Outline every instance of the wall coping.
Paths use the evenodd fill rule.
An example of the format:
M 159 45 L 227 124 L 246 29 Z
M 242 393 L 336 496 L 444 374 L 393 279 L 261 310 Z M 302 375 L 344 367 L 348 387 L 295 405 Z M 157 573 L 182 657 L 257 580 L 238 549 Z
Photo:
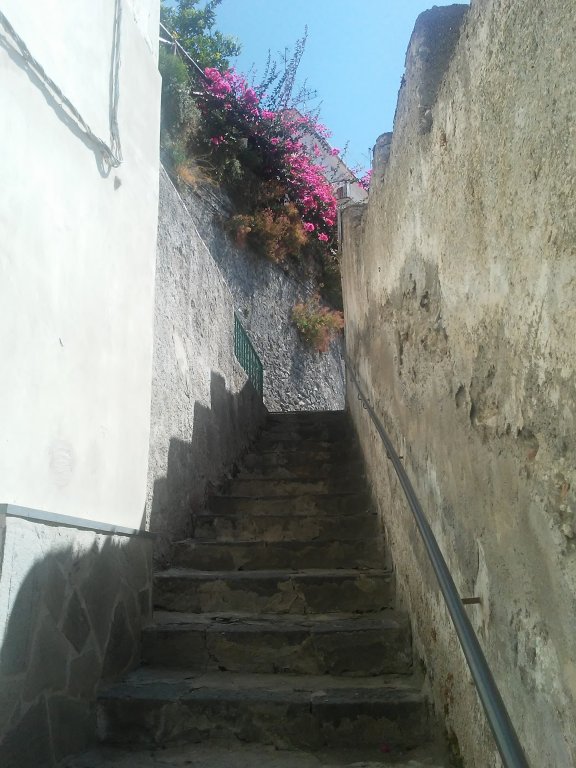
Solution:
M 71 527 L 101 533 L 131 537 L 155 538 L 155 534 L 144 530 L 129 528 L 92 520 L 14 505 L 0 502 L 0 517 L 15 517 L 53 526 Z

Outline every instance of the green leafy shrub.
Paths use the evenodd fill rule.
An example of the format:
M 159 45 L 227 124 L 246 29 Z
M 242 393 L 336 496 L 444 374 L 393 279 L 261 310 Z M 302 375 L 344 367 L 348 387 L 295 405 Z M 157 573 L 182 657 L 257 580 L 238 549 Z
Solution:
M 327 352 L 330 342 L 344 328 L 344 319 L 342 311 L 332 310 L 321 304 L 319 296 L 315 295 L 307 301 L 296 304 L 293 310 L 292 319 L 302 339 L 314 349 L 319 352 Z
M 180 56 L 161 46 L 159 53 L 159 69 L 162 79 L 162 87 L 161 92 L 162 104 L 161 123 L 165 130 L 174 131 L 180 129 L 187 119 L 189 106 L 193 103 L 190 94 L 188 67 Z
M 179 42 L 192 58 L 198 63 L 201 68 L 210 67 L 216 67 L 223 70 L 227 69 L 230 58 L 239 55 L 241 47 L 237 40 L 214 29 L 216 20 L 216 10 L 223 0 L 209 0 L 202 9 L 197 8 L 201 0 L 178 0 L 170 6 L 162 0 L 161 11 L 161 22 L 178 37 Z
M 160 66 L 163 77 L 163 158 L 174 179 L 185 184 L 194 184 L 199 179 L 215 182 L 225 188 L 237 212 L 228 223 L 228 229 L 239 246 L 248 246 L 268 259 L 316 280 L 324 300 L 337 309 L 342 307 L 339 263 L 337 253 L 337 202 L 326 174 L 321 147 L 330 134 L 311 112 L 302 114 L 297 107 L 316 95 L 305 87 L 294 93 L 297 70 L 305 49 L 307 32 L 297 41 L 294 53 L 275 63 L 269 55 L 263 78 L 259 85 L 250 85 L 244 76 L 229 67 L 227 57 L 235 54 L 234 42 L 214 31 L 215 11 L 221 0 L 210 0 L 199 10 L 199 0 L 175 0 L 173 8 L 163 4 L 162 20 L 178 42 L 203 68 L 203 75 L 194 66 L 174 61 L 173 48 L 162 51 Z M 330 149 L 331 156 L 339 154 L 339 149 Z M 191 101 L 193 119 L 188 120 Z
M 160 144 L 164 162 L 173 169 L 185 164 L 189 154 L 187 148 L 190 138 L 198 128 L 199 120 L 199 112 L 190 91 L 190 81 L 188 68 L 180 56 L 171 51 L 161 47 L 159 54 L 159 68 L 162 78 L 162 99 Z

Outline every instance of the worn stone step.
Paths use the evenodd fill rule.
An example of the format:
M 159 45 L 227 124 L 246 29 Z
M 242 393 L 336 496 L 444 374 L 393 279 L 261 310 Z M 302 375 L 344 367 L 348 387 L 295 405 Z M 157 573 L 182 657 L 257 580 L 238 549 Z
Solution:
M 281 513 L 276 515 L 264 514 L 240 515 L 236 513 L 204 514 L 193 517 L 191 523 L 191 536 L 200 541 L 252 541 L 277 542 L 288 540 L 304 542 L 341 540 L 352 542 L 357 542 L 380 538 L 380 528 L 377 513 L 361 515 L 325 514 L 313 517 L 306 515 L 292 515 Z
M 271 411 L 267 414 L 266 423 L 279 422 L 283 423 L 292 421 L 297 422 L 306 422 L 317 421 L 324 422 L 343 421 L 347 422 L 349 419 L 348 412 L 343 409 L 335 409 L 331 410 L 304 410 L 282 411 Z
M 261 431 L 290 430 L 302 431 L 311 430 L 315 432 L 325 429 L 332 430 L 351 430 L 351 422 L 347 412 L 343 411 L 337 412 L 317 412 L 269 413 Z
M 366 495 L 365 487 L 365 478 L 360 475 L 355 477 L 349 477 L 335 476 L 331 478 L 313 478 L 309 479 L 266 477 L 256 479 L 238 476 L 226 484 L 222 492 L 231 496 L 244 497 L 296 496 L 335 494 L 361 494 Z
M 266 477 L 283 479 L 287 478 L 307 480 L 323 480 L 328 481 L 334 478 L 351 478 L 363 476 L 365 472 L 363 462 L 359 459 L 349 460 L 331 457 L 329 453 L 325 452 L 310 452 L 305 454 L 291 453 L 267 453 L 259 454 L 251 452 L 244 456 L 238 470 L 237 477 Z
M 316 752 L 297 750 L 278 749 L 271 745 L 244 744 L 237 740 L 227 742 L 211 739 L 209 744 L 190 744 L 168 747 L 131 748 L 115 746 L 102 746 L 83 754 L 66 758 L 58 767 L 63 768 L 391 768 L 448 768 L 449 762 L 440 748 L 430 745 L 413 749 L 391 748 L 385 743 L 365 748 L 324 749 Z
M 330 412 L 315 411 L 317 412 L 268 413 L 264 425 L 264 429 L 281 428 L 316 428 L 347 427 L 351 425 L 350 417 L 346 411 Z
M 289 615 L 212 614 L 156 613 L 154 625 L 145 629 L 142 638 L 142 662 L 155 666 L 187 668 L 197 671 L 232 671 L 236 672 L 353 675 L 409 674 L 412 666 L 409 623 L 406 615 L 389 610 L 379 614 L 360 615 L 348 614 L 303 616 Z
M 269 442 L 278 442 L 284 444 L 290 444 L 297 443 L 304 446 L 320 443 L 335 446 L 345 446 L 357 451 L 357 446 L 352 428 L 328 428 L 324 427 L 316 428 L 288 428 L 278 427 L 270 429 L 264 428 L 255 439 L 254 445 L 258 447 Z
M 185 540 L 174 543 L 172 550 L 172 564 L 177 567 L 191 568 L 201 570 L 242 570 L 324 568 L 332 569 L 345 568 L 387 568 L 390 564 L 382 541 L 372 538 L 364 542 L 352 541 L 322 541 L 318 542 L 284 541 L 272 542 L 250 541 L 229 542 Z
M 297 516 L 350 515 L 371 514 L 371 500 L 368 493 L 340 492 L 338 493 L 294 494 L 272 494 L 268 496 L 239 496 L 228 494 L 210 496 L 208 503 L 209 514 L 236 514 L 243 517 L 264 515 L 269 516 L 286 515 Z M 288 490 L 280 488 L 276 490 Z
M 262 429 L 255 441 L 257 441 L 264 436 L 277 436 L 284 439 L 297 440 L 316 439 L 328 441 L 351 440 L 355 440 L 355 434 L 352 426 L 348 420 L 343 421 L 336 421 L 331 423 L 323 422 L 289 422 L 267 422 Z
M 338 440 L 328 439 L 320 439 L 316 436 L 300 437 L 292 433 L 282 434 L 267 433 L 263 432 L 256 440 L 251 448 L 251 452 L 266 453 L 272 452 L 279 453 L 325 453 L 332 457 L 351 458 L 358 457 L 358 449 L 356 444 L 349 436 L 345 436 Z
M 284 748 L 320 749 L 327 746 L 374 745 L 388 744 L 391 749 L 416 747 L 429 739 L 429 716 L 424 696 L 407 679 L 382 677 L 354 678 L 226 673 L 198 674 L 185 670 L 140 669 L 123 681 L 101 691 L 98 703 L 98 722 L 102 741 L 123 744 L 158 745 L 226 739 L 237 739 L 245 743 L 256 743 Z
M 303 614 L 348 612 L 359 613 L 378 611 L 393 607 L 394 595 L 393 575 L 387 570 L 328 570 L 208 572 L 173 568 L 156 574 L 154 581 L 154 604 L 157 609 L 193 613 L 229 611 L 243 611 L 253 613 Z

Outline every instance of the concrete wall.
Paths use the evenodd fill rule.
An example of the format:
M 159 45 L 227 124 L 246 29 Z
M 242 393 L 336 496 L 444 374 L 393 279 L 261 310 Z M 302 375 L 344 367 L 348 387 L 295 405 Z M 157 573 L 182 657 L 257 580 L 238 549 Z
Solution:
M 64 755 L 82 750 L 95 740 L 95 690 L 101 679 L 113 678 L 135 665 L 139 659 L 141 626 L 151 619 L 151 591 L 152 539 L 141 536 L 115 535 L 79 528 L 73 522 L 46 522 L 15 516 L 26 511 L 0 507 L 0 531 L 4 530 L 4 556 L 0 580 L 0 764 L 5 768 L 42 768 L 54 766 Z
M 145 504 L 152 358 L 153 298 L 158 190 L 160 78 L 157 69 L 158 0 L 114 0 L 40 3 L 31 14 L 29 5 L 18 0 L 5 0 L 1 10 L 34 57 L 85 122 L 61 105 L 61 94 L 40 76 L 7 26 L 0 22 L 0 78 L 3 106 L 0 118 L 0 175 L 4 181 L 0 219 L 0 344 L 3 372 L 0 381 L 0 501 L 139 528 Z M 95 139 L 87 134 L 87 127 L 107 145 L 116 132 L 123 159 L 120 167 L 110 167 Z
M 291 318 L 295 304 L 317 292 L 317 283 L 305 274 L 297 275 L 247 250 L 237 247 L 225 231 L 225 223 L 233 213 L 230 202 L 223 193 L 209 184 L 199 181 L 195 187 L 187 189 L 184 193 L 191 214 L 201 235 L 208 246 L 232 293 L 234 306 L 264 365 L 264 403 L 270 411 L 307 410 L 335 410 L 344 408 L 344 381 L 342 358 L 342 337 L 334 340 L 325 354 L 313 350 L 300 339 Z
M 31 12 L 30 4 L 5 0 L 0 15 L 1 175 L 4 183 L 0 211 L 0 345 L 3 372 L 0 381 L 0 707 L 0 764 L 6 768 L 51 767 L 64 755 L 84 748 L 94 736 L 93 701 L 98 680 L 116 676 L 138 662 L 140 626 L 150 613 L 151 540 L 103 533 L 104 522 L 139 530 L 144 512 L 149 432 L 155 256 L 158 193 L 160 80 L 157 68 L 158 0 L 115 0 L 39 3 Z M 26 519 L 23 507 L 46 511 Z
M 575 357 L 576 315 L 575 203 L 576 19 L 572 2 L 485 0 L 474 2 L 461 29 L 464 9 L 452 6 L 431 11 L 419 17 L 410 45 L 392 139 L 385 135 L 378 143 L 368 206 L 347 211 L 344 250 L 344 287 L 347 349 L 371 399 L 398 447 L 463 597 L 477 594 L 483 603 L 469 612 L 532 765 L 568 768 L 576 764 L 576 537 Z M 414 637 L 436 704 L 471 766 L 497 766 L 495 750 L 418 536 L 380 444 L 351 387 L 349 401 L 388 534 L 397 570 L 400 598 L 413 612 Z
M 234 309 L 232 296 L 212 256 L 196 230 L 193 219 L 166 173 L 162 171 L 160 179 L 160 198 L 154 339 L 154 359 L 147 515 L 149 528 L 157 534 L 156 555 L 162 559 L 167 554 L 169 541 L 186 536 L 191 515 L 201 509 L 209 486 L 221 480 L 256 432 L 265 414 L 262 402 L 235 358 L 233 345 Z

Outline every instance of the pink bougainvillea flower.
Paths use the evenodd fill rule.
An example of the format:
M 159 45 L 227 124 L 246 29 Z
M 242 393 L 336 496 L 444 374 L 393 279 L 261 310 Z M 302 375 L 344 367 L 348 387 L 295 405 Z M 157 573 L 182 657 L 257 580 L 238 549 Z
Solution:
M 206 68 L 206 84 L 198 101 L 203 118 L 212 128 L 207 136 L 214 134 L 209 140 L 216 156 L 222 145 L 234 153 L 235 146 L 250 147 L 261 153 L 264 171 L 283 186 L 285 200 L 295 204 L 301 218 L 303 231 L 307 233 L 316 232 L 321 243 L 329 243 L 335 233 L 331 230 L 336 219 L 337 205 L 333 190 L 326 177 L 327 169 L 320 163 L 326 153 L 317 142 L 305 143 L 305 138 L 317 134 L 326 138 L 330 133 L 313 118 L 301 115 L 295 110 L 273 111 L 260 108 L 260 102 L 265 96 L 249 86 L 245 78 L 233 70 L 222 73 L 214 68 Z M 330 152 L 335 156 L 340 152 L 335 149 Z M 219 135 L 221 130 L 226 130 L 226 135 Z
M 336 148 L 332 148 L 330 151 L 330 155 L 335 156 L 339 155 L 340 153 L 340 149 Z
M 244 94 L 244 98 L 247 103 L 252 104 L 257 104 L 259 101 L 258 97 L 255 91 L 251 88 L 247 88 Z
M 372 175 L 372 170 L 368 170 L 358 181 L 358 182 L 363 189 L 368 190 L 370 186 Z

